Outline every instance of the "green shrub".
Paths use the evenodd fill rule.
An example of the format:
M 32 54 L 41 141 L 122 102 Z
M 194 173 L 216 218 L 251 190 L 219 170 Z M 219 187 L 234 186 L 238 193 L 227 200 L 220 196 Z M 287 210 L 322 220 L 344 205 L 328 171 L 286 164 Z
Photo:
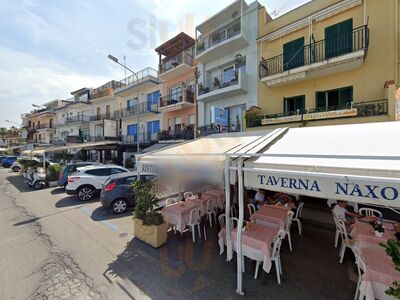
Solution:
M 47 180 L 50 181 L 56 181 L 58 178 L 61 171 L 61 165 L 59 164 L 48 165 L 46 176 L 47 174 Z
M 132 185 L 135 192 L 135 203 L 136 201 L 135 210 L 135 218 L 139 219 L 143 221 L 143 225 L 160 225 L 164 222 L 162 214 L 158 211 L 154 209 L 158 202 L 158 199 L 155 194 L 151 191 L 152 187 L 152 182 L 148 182 L 140 180 L 136 180 Z

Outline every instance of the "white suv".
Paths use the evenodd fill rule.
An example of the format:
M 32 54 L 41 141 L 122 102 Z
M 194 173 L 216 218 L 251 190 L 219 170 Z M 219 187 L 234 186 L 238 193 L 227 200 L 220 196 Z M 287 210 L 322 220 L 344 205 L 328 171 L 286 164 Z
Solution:
M 127 172 L 129 172 L 129 170 L 119 166 L 115 165 L 101 165 L 99 166 L 89 166 L 85 167 L 77 168 L 77 172 L 68 176 L 68 183 L 66 187 L 66 193 L 69 195 L 77 195 L 80 200 L 85 201 L 91 200 L 94 196 L 98 195 L 101 191 L 103 185 L 107 178 L 112 175 Z

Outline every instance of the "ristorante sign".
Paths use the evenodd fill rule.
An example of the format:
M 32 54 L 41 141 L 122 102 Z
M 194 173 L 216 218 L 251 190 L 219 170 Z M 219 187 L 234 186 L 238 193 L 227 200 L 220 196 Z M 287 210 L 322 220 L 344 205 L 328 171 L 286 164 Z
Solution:
M 343 200 L 356 202 L 396 206 L 400 206 L 400 182 L 388 179 L 388 181 L 382 180 L 373 180 L 354 178 L 350 176 L 331 176 L 323 177 L 316 175 L 305 176 L 303 175 L 287 175 L 274 171 L 263 174 L 252 172 L 245 172 L 245 186 L 250 187 L 254 187 L 268 190 L 286 192 L 292 194 L 306 195 L 319 198 Z
M 348 117 L 352 117 L 357 116 L 357 110 L 358 109 L 354 108 L 352 109 L 348 109 L 332 111 L 319 112 L 306 114 L 303 115 L 303 120 L 311 120 L 328 119 L 335 118 Z

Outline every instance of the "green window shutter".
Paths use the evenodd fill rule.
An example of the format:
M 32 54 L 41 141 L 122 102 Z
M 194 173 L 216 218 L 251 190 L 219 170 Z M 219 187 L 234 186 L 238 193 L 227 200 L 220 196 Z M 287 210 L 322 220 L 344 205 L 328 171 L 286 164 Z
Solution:
M 326 106 L 326 93 L 324 92 L 316 92 L 316 109 L 325 108 Z
M 305 95 L 301 95 L 303 96 L 299 96 L 296 101 L 296 111 L 297 109 L 301 112 L 299 113 L 303 113 L 305 110 Z
M 300 38 L 284 44 L 283 47 L 283 71 L 287 70 L 302 66 L 304 65 L 304 37 L 303 37 L 301 38 Z
M 353 22 L 352 18 L 347 20 L 325 28 L 325 58 L 327 59 L 333 57 L 342 55 L 347 53 L 352 52 L 353 46 L 353 37 L 352 33 L 353 27 Z
M 348 105 L 353 101 L 353 87 L 345 87 L 347 88 L 340 89 L 339 92 L 339 105 L 342 107 L 344 107 Z

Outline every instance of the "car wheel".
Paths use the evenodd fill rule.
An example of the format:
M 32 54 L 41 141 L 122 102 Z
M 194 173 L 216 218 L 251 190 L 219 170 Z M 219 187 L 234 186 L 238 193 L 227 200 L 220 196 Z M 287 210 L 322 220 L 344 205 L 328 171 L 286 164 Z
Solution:
M 15 172 L 20 172 L 20 167 L 16 166 L 11 169 Z
M 127 204 L 126 200 L 122 199 L 117 199 L 117 200 L 113 202 L 112 209 L 114 213 L 119 214 L 125 212 L 127 209 Z
M 77 193 L 79 200 L 83 201 L 87 201 L 91 200 L 94 196 L 95 192 L 94 189 L 88 186 L 85 186 L 78 189 Z

